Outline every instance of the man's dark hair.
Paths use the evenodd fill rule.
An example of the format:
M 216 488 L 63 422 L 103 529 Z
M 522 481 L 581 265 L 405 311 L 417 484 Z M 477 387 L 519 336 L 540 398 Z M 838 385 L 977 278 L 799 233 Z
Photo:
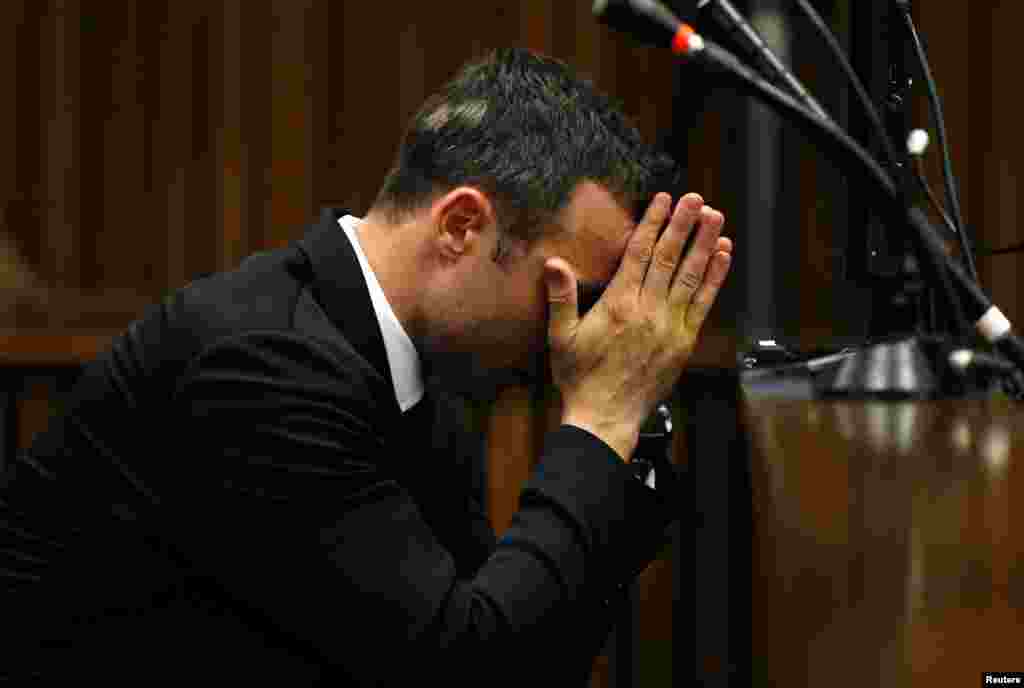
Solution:
M 576 76 L 564 62 L 517 48 L 501 48 L 467 64 L 436 93 L 429 97 L 409 122 L 396 157 L 373 206 L 395 223 L 432 202 L 438 195 L 463 184 L 479 188 L 490 195 L 497 215 L 500 242 L 493 258 L 499 262 L 505 253 L 505 237 L 510 236 L 525 240 L 530 247 L 568 203 L 572 190 L 586 179 L 604 185 L 624 208 L 635 214 L 639 203 L 644 205 L 676 172 L 672 158 L 645 145 L 634 125 L 624 116 L 620 102 L 597 91 L 592 82 Z

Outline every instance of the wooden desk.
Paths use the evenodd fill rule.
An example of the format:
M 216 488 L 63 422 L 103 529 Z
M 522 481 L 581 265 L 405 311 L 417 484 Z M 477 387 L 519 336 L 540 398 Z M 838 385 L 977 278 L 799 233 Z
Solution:
M 751 651 L 754 685 L 815 686 L 978 686 L 983 671 L 1024 671 L 1024 434 L 1024 406 L 1006 401 L 878 402 L 831 402 L 796 400 L 746 393 L 743 402 L 743 418 L 750 441 L 753 518 Z

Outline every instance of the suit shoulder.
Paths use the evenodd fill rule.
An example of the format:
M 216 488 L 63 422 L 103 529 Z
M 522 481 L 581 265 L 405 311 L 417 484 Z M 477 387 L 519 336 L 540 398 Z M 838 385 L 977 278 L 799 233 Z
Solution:
M 384 379 L 342 338 L 327 339 L 316 334 L 292 329 L 253 329 L 230 334 L 219 339 L 207 346 L 189 362 L 175 384 L 172 399 L 195 394 L 197 388 L 212 384 L 222 389 L 225 384 L 250 388 L 251 394 L 271 395 L 297 393 L 328 398 L 337 403 L 342 401 L 360 404 L 377 415 L 390 408 Z

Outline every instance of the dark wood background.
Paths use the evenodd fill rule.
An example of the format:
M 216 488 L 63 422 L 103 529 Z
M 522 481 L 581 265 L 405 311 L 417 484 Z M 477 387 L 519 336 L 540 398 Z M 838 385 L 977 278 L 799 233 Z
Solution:
M 401 4 L 305 0 L 174 0 L 5 0 L 0 3 L 0 317 L 0 365 L 9 369 L 36 363 L 71 364 L 89 360 L 150 303 L 202 274 L 234 268 L 246 255 L 296 241 L 324 203 L 365 213 L 394 154 L 405 121 L 425 98 L 467 60 L 495 46 L 520 45 L 562 58 L 624 102 L 647 138 L 658 141 L 669 134 L 689 78 L 665 52 L 636 46 L 592 21 L 589 0 L 501 2 L 485 0 Z M 1024 165 L 1024 142 L 1014 135 L 1022 96 L 1016 86 L 1015 31 L 1024 19 L 1024 5 L 1009 1 L 972 4 L 968 13 L 921 1 L 915 10 L 943 95 L 965 218 L 981 246 L 1001 246 L 1021 241 L 1017 176 Z M 785 247 L 793 257 L 786 293 L 801 342 L 813 346 L 838 329 L 846 315 L 836 304 L 836 220 L 820 173 L 826 164 L 804 145 L 792 170 L 798 195 Z M 488 446 L 503 460 L 492 465 L 488 480 L 494 526 L 504 529 L 545 426 L 558 419 L 550 406 L 535 419 L 538 402 L 523 390 L 511 390 L 488 424 Z M 692 129 L 674 134 L 690 164 L 689 186 L 729 214 L 731 124 L 712 97 L 692 120 Z M 1024 319 L 1024 256 L 980 258 L 982 283 L 1011 319 Z M 730 364 L 737 348 L 736 313 L 718 307 L 697 352 L 700 362 Z M 54 396 L 44 382 L 20 382 L 18 444 L 24 446 L 47 421 Z M 647 604 L 642 628 L 650 666 L 665 667 L 672 637 L 665 605 Z M 647 600 L 672 596 L 667 566 L 660 560 L 641 582 Z M 834 86 L 815 60 L 806 60 L 795 68 L 820 95 Z M 742 253 L 745 233 L 757 229 L 732 223 L 727 230 Z M 939 188 L 938 155 L 928 156 L 933 183 Z
M 467 60 L 496 45 L 521 45 L 565 59 L 624 101 L 646 137 L 656 141 L 672 131 L 674 67 L 669 54 L 634 45 L 591 20 L 589 2 L 451 2 L 443 13 L 434 5 L 404 5 L 400 22 L 388 5 L 307 0 L 259 2 L 11 0 L 0 4 L 0 85 L 6 96 L 0 115 L 0 332 L 8 361 L 19 351 L 30 357 L 90 356 L 89 340 L 68 340 L 66 334 L 119 330 L 149 302 L 203 273 L 232 268 L 248 253 L 284 245 L 298 237 L 319 206 L 332 202 L 364 213 L 393 155 L 403 124 L 425 97 Z M 982 246 L 1001 246 L 1018 240 L 1017 171 L 1024 162 L 1024 143 L 1012 134 L 1019 102 L 1010 30 L 1024 15 L 1017 3 L 993 2 L 950 14 L 934 3 L 918 3 L 917 13 L 945 102 L 955 164 L 961 178 L 964 216 Z M 799 180 L 789 251 L 795 256 L 786 294 L 803 339 L 818 340 L 836 326 L 836 233 L 827 190 L 820 187 L 822 162 L 808 145 L 791 170 Z M 704 105 L 690 132 L 675 135 L 691 164 L 691 185 L 729 213 L 728 144 L 734 133 L 722 111 Z M 1024 317 L 1021 255 L 980 259 L 983 283 L 1011 319 Z M 795 65 L 824 101 L 836 85 L 814 58 Z M 735 332 L 734 313 L 718 311 L 712 331 Z M 14 333 L 60 335 L 27 347 Z M 746 226 L 729 226 L 741 252 Z M 937 189 L 938 155 L 928 157 Z
M 206 272 L 232 268 L 250 252 L 282 246 L 299 237 L 320 205 L 333 202 L 361 213 L 367 209 L 392 158 L 403 124 L 419 104 L 465 61 L 496 45 L 525 45 L 569 60 L 607 89 L 626 99 L 644 131 L 655 132 L 671 126 L 670 61 L 645 48 L 634 48 L 593 25 L 587 3 L 454 2 L 442 13 L 436 5 L 402 4 L 399 19 L 396 6 L 319 0 L 275 1 L 13 2 L 0 7 L 0 81 L 8 98 L 0 116 L 0 188 L 4 271 L 11 283 L 96 292 L 131 291 L 149 300 Z M 47 313 L 4 313 L 3 327 L 48 327 L 63 304 L 50 302 Z

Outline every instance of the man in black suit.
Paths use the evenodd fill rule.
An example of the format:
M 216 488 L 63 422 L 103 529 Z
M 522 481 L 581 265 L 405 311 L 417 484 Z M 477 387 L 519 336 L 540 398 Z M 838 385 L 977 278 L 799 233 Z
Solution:
M 608 633 L 616 598 L 658 551 L 671 516 L 671 470 L 639 477 L 630 465 L 641 423 L 675 384 L 728 270 L 731 242 L 719 236 L 724 217 L 690 193 L 671 210 L 671 196 L 651 188 L 667 161 L 651 153 L 615 106 L 558 62 L 519 50 L 500 50 L 466 67 L 416 113 L 377 200 L 364 219 L 330 208 L 302 239 L 284 249 L 252 255 L 235 270 L 194 281 L 152 307 L 83 372 L 62 414 L 7 470 L 1 495 L 4 581 L 0 675 L 90 678 L 117 685 L 261 681 L 289 685 L 519 684 L 536 679 L 555 685 L 583 685 Z M 519 511 L 501 540 L 495 539 L 469 478 L 479 444 L 449 419 L 459 397 L 492 398 L 505 383 L 555 383 L 563 397 L 563 424 L 547 436 L 538 468 L 521 491 Z M 631 210 L 639 200 L 646 211 L 638 224 Z M 581 298 L 596 302 L 581 320 Z

